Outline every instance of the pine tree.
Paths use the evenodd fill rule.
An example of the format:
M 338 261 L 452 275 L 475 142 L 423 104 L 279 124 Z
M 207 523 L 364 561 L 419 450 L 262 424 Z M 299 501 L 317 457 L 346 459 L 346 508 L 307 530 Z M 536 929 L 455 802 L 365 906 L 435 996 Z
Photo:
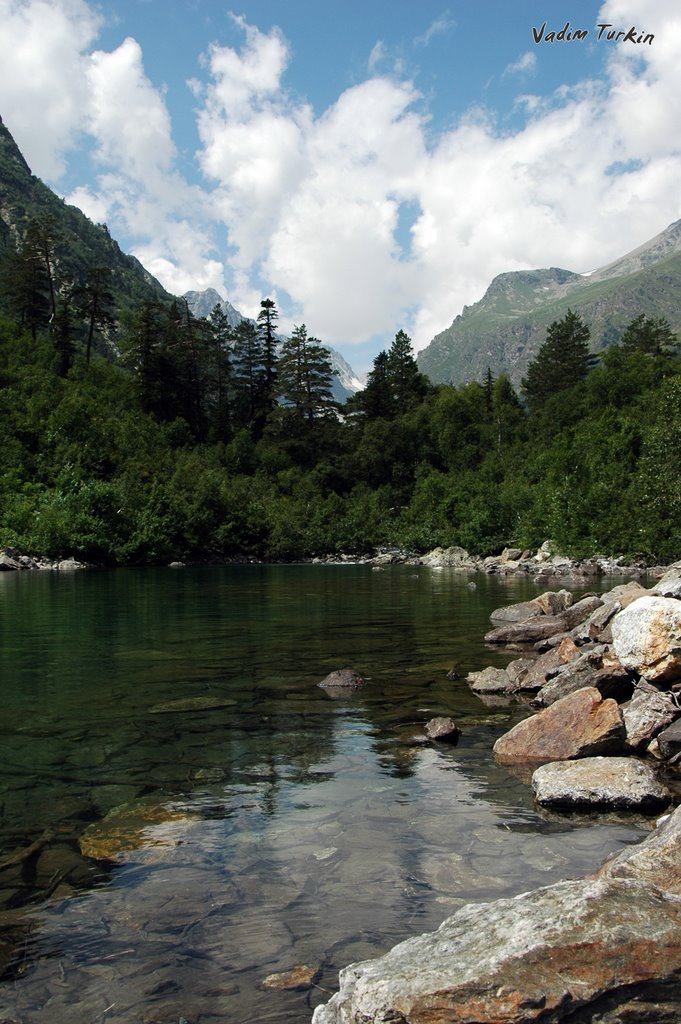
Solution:
M 621 338 L 621 344 L 623 351 L 627 354 L 637 351 L 652 356 L 668 356 L 674 352 L 677 342 L 668 322 L 664 317 L 654 318 L 648 318 L 642 313 L 630 323 Z
M 86 364 L 90 363 L 92 347 L 95 333 L 101 333 L 115 330 L 116 322 L 113 314 L 114 298 L 111 289 L 111 269 L 107 267 L 92 267 L 87 273 L 85 281 L 75 292 L 76 303 L 88 326 L 88 331 L 86 347 Z
M 208 342 L 209 346 L 208 361 L 208 394 L 210 414 L 209 436 L 212 441 L 229 439 L 232 432 L 232 410 L 233 370 L 230 353 L 230 346 L 234 339 L 234 331 L 222 307 L 217 303 L 208 319 Z
M 521 389 L 526 402 L 532 413 L 541 408 L 549 397 L 573 386 L 586 377 L 590 367 L 590 358 L 588 344 L 591 332 L 578 315 L 569 309 L 563 320 L 553 322 L 548 328 L 546 341 L 541 346 L 535 358 L 528 367 L 527 373 L 521 384 Z
M 369 420 L 381 418 L 386 419 L 392 419 L 396 411 L 390 379 L 387 353 L 383 349 L 374 359 L 372 370 L 368 374 L 366 386 L 362 391 L 356 393 L 348 403 L 350 409 L 356 408 Z
M 262 344 L 255 326 L 251 321 L 242 319 L 235 329 L 232 353 L 233 375 L 235 394 L 235 415 L 239 425 L 252 427 L 257 431 L 262 429 L 261 400 L 265 384 L 265 363 Z
M 330 385 L 334 374 L 329 352 L 318 339 L 308 336 L 305 324 L 294 328 L 292 336 L 283 343 L 278 365 L 280 384 L 279 393 L 284 402 L 294 407 L 299 414 L 310 423 L 334 406 Z
M 263 366 L 264 370 L 260 403 L 265 416 L 273 410 L 276 404 L 277 382 L 277 341 L 275 331 L 278 314 L 274 301 L 268 298 L 261 301 L 261 309 L 257 318 L 257 329 L 262 349 Z
M 411 340 L 403 330 L 399 330 L 388 352 L 387 359 L 387 370 L 393 398 L 398 414 L 417 404 L 423 399 L 430 389 L 427 379 L 419 370 L 413 352 Z

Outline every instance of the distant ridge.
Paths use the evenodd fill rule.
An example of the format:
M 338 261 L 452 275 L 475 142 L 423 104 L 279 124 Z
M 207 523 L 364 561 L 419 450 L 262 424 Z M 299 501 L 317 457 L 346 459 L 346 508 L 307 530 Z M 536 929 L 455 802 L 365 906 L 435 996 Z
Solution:
M 189 291 L 183 296 L 186 300 L 192 313 L 198 317 L 208 317 L 217 304 L 226 315 L 231 326 L 235 327 L 243 319 L 250 319 L 245 317 L 227 300 L 222 298 L 215 289 L 210 288 L 201 292 Z M 352 368 L 340 354 L 329 346 L 324 346 L 330 351 L 332 367 L 336 372 L 332 387 L 332 393 L 335 400 L 343 404 L 350 396 L 363 388 L 364 384 Z
M 569 308 L 580 314 L 591 330 L 591 349 L 596 353 L 618 340 L 627 324 L 639 314 L 666 318 L 674 332 L 681 330 L 681 223 L 680 219 L 646 242 L 611 263 L 588 274 L 580 274 L 557 268 L 503 273 L 493 279 L 482 300 L 467 308 L 418 355 L 419 368 L 435 383 L 460 383 L 483 379 L 489 367 L 495 375 L 505 371 L 517 387 L 545 338 L 548 324 L 563 317 Z

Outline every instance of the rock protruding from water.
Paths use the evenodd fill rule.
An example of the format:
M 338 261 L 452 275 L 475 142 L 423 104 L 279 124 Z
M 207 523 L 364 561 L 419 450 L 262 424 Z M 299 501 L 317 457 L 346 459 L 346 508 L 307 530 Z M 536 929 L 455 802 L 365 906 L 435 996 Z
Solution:
M 460 734 L 460 730 L 454 719 L 444 716 L 431 719 L 425 726 L 425 732 L 428 739 L 439 742 L 443 742 L 453 744 L 457 744 Z
M 634 757 L 591 757 L 580 760 L 555 762 L 543 765 L 534 772 L 532 779 L 533 790 L 538 803 L 549 806 L 578 807 L 588 806 L 633 809 L 651 813 L 666 808 L 671 800 L 671 793 L 660 781 L 653 766 Z
M 350 668 L 343 668 L 331 672 L 320 682 L 317 685 L 328 692 L 332 693 L 337 692 L 351 692 L 366 685 L 366 680 L 354 670 Z
M 618 704 L 612 699 L 604 699 L 595 687 L 585 687 L 555 702 L 541 712 L 523 720 L 496 741 L 494 751 L 499 760 L 509 762 L 554 761 L 617 753 L 623 749 L 625 737 L 624 721 Z

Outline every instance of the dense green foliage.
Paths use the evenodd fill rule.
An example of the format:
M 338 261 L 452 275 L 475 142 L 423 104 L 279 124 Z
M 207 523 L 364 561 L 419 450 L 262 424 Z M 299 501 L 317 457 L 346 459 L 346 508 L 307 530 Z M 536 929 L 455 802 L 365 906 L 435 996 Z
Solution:
M 217 309 L 208 320 L 194 320 L 185 308 L 145 303 L 122 320 L 117 335 L 120 359 L 112 362 L 93 351 L 88 365 L 85 338 L 65 358 L 59 317 L 48 327 L 27 323 L 19 309 L 0 322 L 0 544 L 51 556 L 71 555 L 105 564 L 163 563 L 175 558 L 252 557 L 289 560 L 337 551 L 362 552 L 383 544 L 419 550 L 456 544 L 480 554 L 497 551 L 505 544 L 533 547 L 549 537 L 568 554 L 637 553 L 664 561 L 681 558 L 681 359 L 672 353 L 664 323 L 634 323 L 626 345 L 611 345 L 595 368 L 568 375 L 528 408 L 522 405 L 506 375 L 464 385 L 432 387 L 417 371 L 408 337 L 400 331 L 390 351 L 377 356 L 366 389 L 341 411 L 334 408 L 328 397 L 329 376 L 323 347 L 300 326 L 273 361 L 266 334 L 275 310 L 267 304 L 260 324 L 243 323 L 231 333 Z M 561 335 L 566 323 L 549 326 L 549 338 Z M 541 354 L 531 374 L 541 379 Z

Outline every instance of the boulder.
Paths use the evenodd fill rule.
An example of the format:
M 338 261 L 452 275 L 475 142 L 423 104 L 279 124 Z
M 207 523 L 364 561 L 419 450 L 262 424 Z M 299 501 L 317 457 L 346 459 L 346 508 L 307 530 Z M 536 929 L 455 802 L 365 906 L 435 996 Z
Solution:
M 506 667 L 506 671 L 513 691 L 524 689 L 523 683 L 535 663 L 535 659 L 520 658 L 512 661 Z
M 494 751 L 499 761 L 536 761 L 541 762 L 589 757 L 599 754 L 613 754 L 623 750 L 625 732 L 621 711 L 614 699 L 603 699 L 598 689 L 586 687 L 559 700 L 544 710 L 520 722 L 495 742 Z
M 631 674 L 620 663 L 617 658 L 611 655 L 604 655 L 602 649 L 586 651 L 563 666 L 554 674 L 538 692 L 533 703 L 540 706 L 549 706 L 568 694 L 586 686 L 596 687 L 604 697 L 612 697 L 618 701 L 629 699 L 633 686 Z
M 348 668 L 335 670 L 328 674 L 322 681 L 316 685 L 328 691 L 352 691 L 364 686 L 366 682 L 355 670 Z
M 513 686 L 508 672 L 504 669 L 490 666 L 479 672 L 472 672 L 467 676 L 467 680 L 473 692 L 479 694 L 502 693 L 513 692 Z
M 570 631 L 582 623 L 594 612 L 602 606 L 603 602 L 601 598 L 595 595 L 591 595 L 583 598 L 575 604 L 565 609 L 566 628 Z
M 660 754 L 665 759 L 670 759 L 675 757 L 681 753 L 681 720 L 677 719 L 674 723 L 662 731 L 657 736 L 657 742 Z
M 532 618 L 538 615 L 558 615 L 571 605 L 573 598 L 571 593 L 566 590 L 559 591 L 548 591 L 531 600 L 500 607 L 491 612 L 490 618 L 495 621 L 514 622 L 521 622 L 528 618 Z
M 644 842 L 628 847 L 607 861 L 597 873 L 596 877 L 604 877 L 636 880 L 645 882 L 681 896 L 681 807 L 678 808 L 666 818 Z
M 643 596 L 634 601 L 612 620 L 613 647 L 623 665 L 652 681 L 668 681 L 681 677 L 681 602 L 672 598 L 657 596 Z
M 0 552 L 0 571 L 21 571 L 22 566 L 18 559 L 3 551 L 4 552 Z
M 492 630 L 485 635 L 484 639 L 486 643 L 502 644 L 519 642 L 534 643 L 539 640 L 553 636 L 566 630 L 566 620 L 564 614 L 551 616 L 541 614 L 520 622 L 510 623 Z
M 658 595 L 677 599 L 681 599 L 681 566 L 677 565 L 666 572 L 651 590 L 651 593 Z
M 532 786 L 537 802 L 543 805 L 562 806 L 588 806 L 622 808 L 653 812 L 668 806 L 672 794 L 659 780 L 654 768 L 647 763 L 632 757 L 590 757 L 576 761 L 563 761 L 544 764 L 535 771 L 532 778 Z
M 635 751 L 645 746 L 659 733 L 674 722 L 681 714 L 681 710 L 670 693 L 662 690 L 657 686 L 643 680 L 638 684 L 632 699 L 622 707 L 622 711 L 625 725 L 627 746 Z
M 672 1017 L 626 1015 L 628 1006 L 649 1002 L 658 1009 L 663 999 L 678 1007 L 681 996 L 681 899 L 638 881 L 605 879 L 563 882 L 509 899 L 464 906 L 434 932 L 406 940 L 380 958 L 351 965 L 340 973 L 340 990 L 327 1004 L 316 1007 L 312 1024 L 388 1024 L 533 1024 L 556 1024 L 565 1020 L 572 1024 L 656 1021 L 673 1021 Z
M 615 600 L 606 602 L 597 607 L 587 618 L 572 629 L 571 636 L 576 643 L 583 644 L 598 640 L 602 637 L 603 632 L 616 614 L 621 611 L 623 606 L 620 602 Z
M 542 654 L 531 663 L 529 668 L 517 685 L 515 689 L 529 692 L 535 692 L 539 690 L 567 664 L 579 656 L 579 649 L 570 638 L 565 638 L 559 645 Z
M 425 731 L 426 735 L 430 740 L 455 744 L 457 743 L 460 735 L 460 730 L 454 720 L 448 717 L 437 717 L 430 720 L 425 726 Z
M 618 602 L 623 609 L 640 597 L 650 593 L 638 581 L 632 580 L 627 583 L 618 585 L 611 590 L 601 595 L 602 600 L 606 604 L 613 602 Z

